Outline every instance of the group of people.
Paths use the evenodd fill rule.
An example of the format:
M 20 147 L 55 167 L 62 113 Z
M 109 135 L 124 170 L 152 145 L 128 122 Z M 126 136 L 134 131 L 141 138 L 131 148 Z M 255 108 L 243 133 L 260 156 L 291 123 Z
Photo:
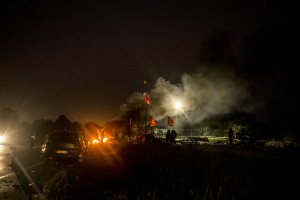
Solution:
M 166 143 L 169 144 L 176 144 L 176 140 L 175 140 L 177 136 L 177 133 L 173 128 L 172 132 L 169 128 L 168 131 L 166 133 Z

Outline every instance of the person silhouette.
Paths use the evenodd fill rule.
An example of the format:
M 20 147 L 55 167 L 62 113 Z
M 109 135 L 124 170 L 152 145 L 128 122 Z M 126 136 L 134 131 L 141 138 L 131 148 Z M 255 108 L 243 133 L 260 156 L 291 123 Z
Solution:
M 169 143 L 174 144 L 176 144 L 176 140 L 175 140 L 177 136 L 177 132 L 173 129 L 171 132 L 171 142 Z
M 167 144 L 171 144 L 171 132 L 169 128 L 166 133 L 166 142 Z
M 229 144 L 233 144 L 233 132 L 232 128 L 229 128 L 228 136 L 229 138 Z
M 116 129 L 114 136 L 114 143 L 117 144 L 118 143 L 118 139 L 119 135 L 118 131 Z
M 36 137 L 36 135 L 34 131 L 30 132 L 30 149 L 32 150 L 33 149 Z

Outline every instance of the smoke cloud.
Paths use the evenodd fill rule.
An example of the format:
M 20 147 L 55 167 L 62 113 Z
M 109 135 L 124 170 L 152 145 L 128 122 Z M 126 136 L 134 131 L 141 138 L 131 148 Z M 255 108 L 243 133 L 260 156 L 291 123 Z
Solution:
M 150 98 L 151 105 L 147 107 L 149 115 L 155 119 L 160 125 L 166 125 L 168 116 L 172 117 L 176 123 L 176 127 L 180 127 L 187 124 L 192 125 L 197 124 L 207 117 L 221 114 L 225 114 L 235 110 L 247 109 L 245 103 L 249 96 L 247 92 L 247 86 L 246 82 L 239 80 L 232 69 L 219 68 L 215 67 L 211 69 L 204 67 L 199 68 L 198 72 L 193 74 L 182 74 L 180 83 L 174 84 L 162 77 L 158 78 L 153 87 L 147 93 Z M 143 109 L 143 94 L 139 93 L 133 93 L 128 99 L 128 103 L 121 106 L 121 112 L 128 112 L 139 107 Z M 182 107 L 178 108 L 175 107 L 175 102 L 180 102 Z

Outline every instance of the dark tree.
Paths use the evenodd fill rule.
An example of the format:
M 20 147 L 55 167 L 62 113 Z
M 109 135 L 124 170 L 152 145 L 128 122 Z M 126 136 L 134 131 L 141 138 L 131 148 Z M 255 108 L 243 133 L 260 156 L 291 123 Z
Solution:
M 81 123 L 77 121 L 75 121 L 70 124 L 71 128 L 71 130 L 78 131 L 84 131 L 84 125 Z
M 9 107 L 4 107 L 0 112 L 0 127 L 1 131 L 4 131 L 12 129 L 14 127 L 20 123 L 19 116 L 17 112 L 11 108 Z
M 36 120 L 32 123 L 31 127 L 31 131 L 34 131 L 35 132 L 37 137 L 40 138 L 42 138 L 51 131 L 52 131 L 54 127 L 54 122 L 52 120 L 38 119 L 40 120 Z
M 273 118 L 269 120 L 265 123 L 264 124 L 263 129 L 263 133 L 266 139 L 271 139 L 280 140 L 284 138 L 285 132 L 284 134 L 285 128 L 285 121 L 281 118 L 276 117 L 278 118 Z
M 54 124 L 54 128 L 57 130 L 71 130 L 71 123 L 69 119 L 64 115 L 60 115 L 55 121 Z

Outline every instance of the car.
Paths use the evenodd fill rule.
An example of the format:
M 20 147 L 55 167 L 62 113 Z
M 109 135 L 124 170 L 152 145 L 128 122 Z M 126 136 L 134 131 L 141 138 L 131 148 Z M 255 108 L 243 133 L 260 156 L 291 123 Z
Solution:
M 83 133 L 79 131 L 55 131 L 50 134 L 49 134 L 48 138 L 44 141 L 41 150 L 41 159 L 46 160 L 44 161 L 67 162 L 71 161 L 73 162 L 82 163 L 87 150 L 87 148 L 83 138 Z

